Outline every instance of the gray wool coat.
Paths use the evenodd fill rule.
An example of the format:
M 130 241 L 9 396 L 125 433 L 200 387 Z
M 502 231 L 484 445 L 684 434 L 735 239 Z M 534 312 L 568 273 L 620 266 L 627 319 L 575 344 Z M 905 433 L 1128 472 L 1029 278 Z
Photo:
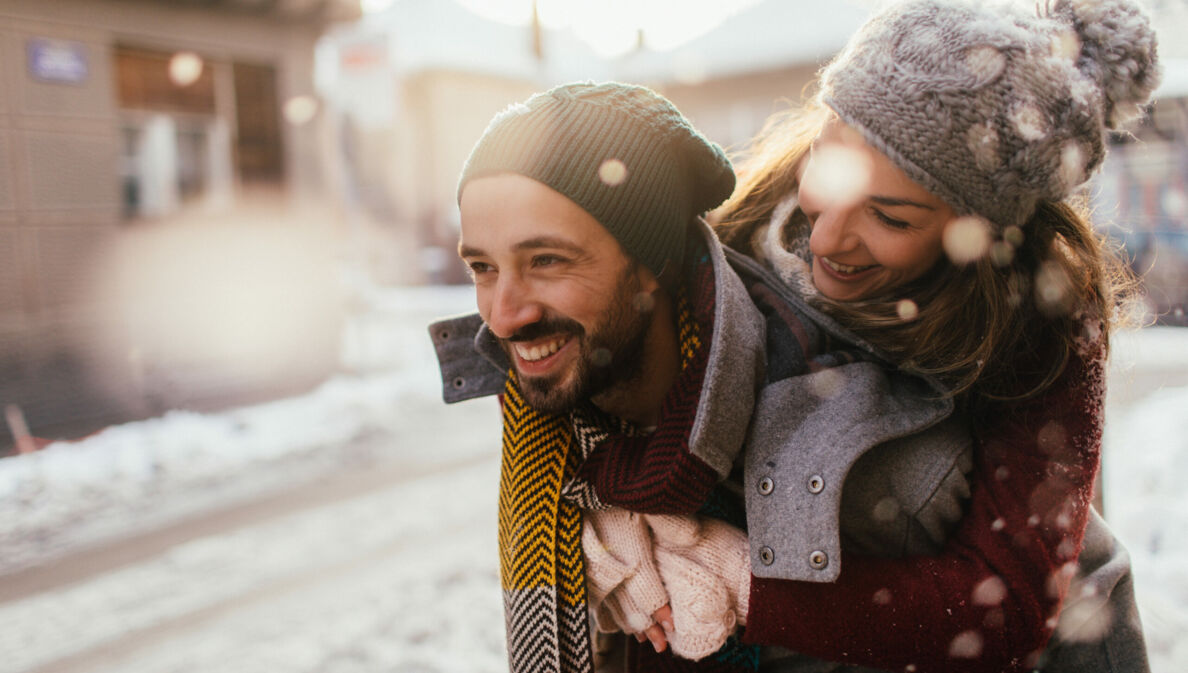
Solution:
M 962 504 L 969 494 L 973 442 L 939 382 L 872 361 L 860 361 L 769 383 L 765 375 L 769 357 L 802 358 L 788 367 L 809 371 L 798 343 L 770 343 L 766 321 L 738 274 L 759 278 L 780 291 L 780 298 L 814 321 L 817 328 L 872 354 L 874 349 L 812 307 L 756 261 L 723 248 L 711 230 L 701 223 L 714 271 L 716 301 L 713 331 L 704 386 L 688 448 L 727 480 L 741 463 L 741 489 L 745 498 L 752 573 L 758 577 L 817 582 L 834 582 L 841 570 L 841 550 L 893 557 L 937 553 L 963 514 Z M 501 393 L 510 364 L 477 313 L 438 321 L 429 327 L 441 368 L 444 400 L 449 403 Z M 1116 613 L 1135 613 L 1127 555 L 1098 517 L 1091 518 L 1081 561 L 1081 581 L 1104 590 L 1109 599 L 1098 608 Z M 1127 667 L 1115 667 L 1105 652 L 1051 643 L 1051 671 L 1146 671 L 1145 649 L 1137 626 L 1102 641 L 1103 648 L 1144 654 L 1125 658 Z M 763 671 L 823 672 L 865 670 L 816 660 L 773 647 L 763 652 Z

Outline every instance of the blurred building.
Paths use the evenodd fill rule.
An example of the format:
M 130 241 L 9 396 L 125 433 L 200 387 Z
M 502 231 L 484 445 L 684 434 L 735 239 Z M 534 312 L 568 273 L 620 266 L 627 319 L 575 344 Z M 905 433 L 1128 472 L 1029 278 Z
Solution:
M 1123 244 L 1134 271 L 1142 276 L 1150 315 L 1162 324 L 1188 326 L 1185 310 L 1188 306 L 1188 57 L 1164 58 L 1164 81 L 1155 94 L 1156 101 L 1149 116 L 1132 132 L 1115 135 L 1102 172 L 1095 180 L 1094 199 L 1097 223 Z
M 318 114 L 313 82 L 315 41 L 331 22 L 359 18 L 359 0 L 5 0 L 0 6 L 0 246 L 0 404 L 23 417 L 35 435 L 66 435 L 92 429 L 110 420 L 154 413 L 172 406 L 197 403 L 210 394 L 170 379 L 169 363 L 153 363 L 151 345 L 141 344 L 118 308 L 104 303 L 90 288 L 103 255 L 129 232 L 186 212 L 227 213 L 248 194 L 267 192 L 282 199 L 320 194 L 323 190 L 321 135 L 309 121 Z

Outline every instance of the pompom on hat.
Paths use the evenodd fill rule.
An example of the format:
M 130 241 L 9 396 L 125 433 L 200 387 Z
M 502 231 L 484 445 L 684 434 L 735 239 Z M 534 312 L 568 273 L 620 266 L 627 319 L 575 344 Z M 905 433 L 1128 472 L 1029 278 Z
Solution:
M 648 88 L 615 82 L 599 83 L 583 82 L 561 85 L 509 107 L 494 118 L 473 149 L 463 169 L 458 188 L 458 199 L 469 180 L 500 173 L 516 173 L 535 179 L 569 198 L 600 222 L 632 256 L 647 267 L 671 290 L 680 274 L 676 273 L 683 261 L 686 232 L 691 219 L 717 206 L 732 193 L 735 183 L 734 169 L 721 148 L 700 134 L 671 102 Z
M 1041 200 L 1062 200 L 1086 181 L 1105 157 L 1106 131 L 1138 115 L 1160 81 L 1155 34 L 1143 9 L 1130 0 L 1056 0 L 1028 14 L 1019 4 L 974 3 L 963 0 L 908 0 L 891 5 L 868 21 L 822 73 L 821 100 L 909 176 L 960 213 L 983 216 L 999 228 L 1025 225 Z

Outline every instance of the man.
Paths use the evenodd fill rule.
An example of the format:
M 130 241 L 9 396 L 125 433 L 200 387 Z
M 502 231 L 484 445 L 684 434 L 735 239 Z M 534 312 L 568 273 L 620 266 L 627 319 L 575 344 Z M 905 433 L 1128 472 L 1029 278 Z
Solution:
M 504 419 L 499 536 L 511 669 L 519 671 L 592 671 L 586 562 L 582 552 L 582 514 L 614 507 L 638 513 L 709 515 L 749 530 L 749 559 L 756 575 L 819 582 L 834 581 L 840 569 L 842 485 L 872 501 L 921 490 L 908 471 L 851 489 L 849 467 L 879 443 L 930 427 L 953 411 L 935 383 L 891 372 L 863 352 L 826 347 L 840 332 L 751 261 L 727 254 L 699 216 L 729 196 L 734 184 L 733 169 L 719 147 L 703 138 L 667 100 L 642 87 L 612 83 L 563 85 L 498 114 L 475 147 L 460 179 L 461 234 L 458 251 L 473 275 L 479 313 L 430 326 L 441 363 L 447 403 L 499 392 Z M 903 547 L 908 526 L 940 531 L 953 523 L 953 507 L 898 507 L 879 520 L 846 524 L 848 537 L 888 543 L 893 553 L 920 553 L 932 547 Z M 632 646 L 632 661 L 641 670 L 683 670 L 694 663 L 657 652 L 676 635 L 670 623 L 646 629 L 655 651 Z M 821 464 L 800 447 L 840 415 L 855 416 Z M 966 480 L 957 468 L 934 470 L 926 491 L 949 505 Z M 717 670 L 754 670 L 757 650 L 731 641 L 716 658 Z M 929 460 L 952 467 L 969 449 L 946 430 L 936 432 Z M 873 408 L 894 413 L 894 431 L 864 423 Z M 818 421 L 779 423 L 819 409 Z M 780 385 L 802 374 L 804 386 Z

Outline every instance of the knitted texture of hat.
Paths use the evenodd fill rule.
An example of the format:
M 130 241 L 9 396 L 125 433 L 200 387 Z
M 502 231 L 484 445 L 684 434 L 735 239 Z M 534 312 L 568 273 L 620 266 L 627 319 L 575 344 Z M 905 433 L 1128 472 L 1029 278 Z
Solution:
M 686 229 L 691 219 L 722 203 L 733 191 L 735 180 L 732 166 L 721 148 L 701 135 L 669 101 L 646 87 L 611 82 L 598 84 L 586 82 L 562 85 L 515 104 L 495 117 L 475 146 L 462 171 L 458 191 L 459 201 L 465 185 L 475 178 L 507 172 L 528 176 L 563 194 L 595 218 L 621 243 L 625 250 L 664 281 L 673 282 L 683 254 Z
M 1136 115 L 1159 82 L 1155 35 L 1142 8 L 1128 0 L 1055 0 L 1041 12 L 1027 12 L 1019 5 L 976 3 L 959 0 L 909 0 L 892 5 L 868 21 L 822 74 L 822 100 L 905 173 L 962 214 L 977 214 L 1002 227 L 1025 224 L 1041 200 L 1061 200 L 1086 181 L 1104 159 L 1106 130 Z

